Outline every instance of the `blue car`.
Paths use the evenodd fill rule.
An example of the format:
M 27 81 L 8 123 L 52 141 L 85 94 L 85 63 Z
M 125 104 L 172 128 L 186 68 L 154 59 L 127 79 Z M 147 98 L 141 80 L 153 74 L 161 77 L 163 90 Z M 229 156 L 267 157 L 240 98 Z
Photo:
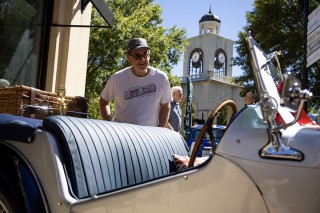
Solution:
M 308 114 L 308 115 L 312 121 L 316 124 L 320 124 L 320 116 L 317 114 Z
M 221 125 L 213 125 L 212 130 L 212 131 L 214 138 L 214 143 L 211 142 L 209 134 L 206 131 L 204 138 L 202 139 L 202 143 L 199 150 L 197 154 L 197 158 L 198 157 L 208 156 L 210 153 L 213 146 L 213 145 L 217 145 L 221 139 L 226 128 L 225 126 Z M 187 144 L 191 151 L 198 137 L 203 126 L 202 124 L 200 125 L 196 125 L 192 127 L 191 126 L 189 137 L 188 135 Z

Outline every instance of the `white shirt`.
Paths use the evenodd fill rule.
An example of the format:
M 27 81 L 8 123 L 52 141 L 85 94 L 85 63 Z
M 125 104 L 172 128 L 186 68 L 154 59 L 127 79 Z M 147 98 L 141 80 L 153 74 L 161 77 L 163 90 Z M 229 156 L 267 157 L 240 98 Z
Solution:
M 165 73 L 155 68 L 149 66 L 150 72 L 145 77 L 139 77 L 134 75 L 130 66 L 112 75 L 106 85 L 100 96 L 105 100 L 110 102 L 115 98 L 115 114 L 113 121 L 149 126 L 158 126 L 159 119 L 160 103 L 162 104 L 169 103 L 172 99 L 168 77 Z

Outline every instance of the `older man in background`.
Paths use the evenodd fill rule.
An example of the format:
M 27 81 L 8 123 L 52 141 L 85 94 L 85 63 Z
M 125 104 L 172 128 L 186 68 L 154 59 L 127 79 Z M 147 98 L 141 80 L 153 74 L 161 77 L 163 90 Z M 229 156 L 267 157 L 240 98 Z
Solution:
M 251 92 L 247 92 L 244 99 L 245 102 L 245 106 L 250 105 L 255 103 L 255 98 L 253 93 Z

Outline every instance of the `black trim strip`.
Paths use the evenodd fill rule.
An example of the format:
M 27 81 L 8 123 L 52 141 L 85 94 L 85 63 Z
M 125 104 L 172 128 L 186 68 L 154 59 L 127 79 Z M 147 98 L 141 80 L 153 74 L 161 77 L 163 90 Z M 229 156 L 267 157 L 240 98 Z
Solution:
M 72 27 L 87 28 L 111 28 L 111 26 L 107 25 L 104 26 L 100 25 L 72 25 L 58 24 L 52 23 L 51 26 L 54 27 Z

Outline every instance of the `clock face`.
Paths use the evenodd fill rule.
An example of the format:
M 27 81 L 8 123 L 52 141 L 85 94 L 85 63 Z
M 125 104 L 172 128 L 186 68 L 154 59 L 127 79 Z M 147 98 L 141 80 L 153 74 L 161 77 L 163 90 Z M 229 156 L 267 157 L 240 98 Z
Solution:
M 225 62 L 225 55 L 223 53 L 219 53 L 218 56 L 218 60 L 220 64 L 224 64 Z
M 199 52 L 194 52 L 192 56 L 192 62 L 196 63 L 197 62 L 199 61 L 200 57 L 200 56 Z

